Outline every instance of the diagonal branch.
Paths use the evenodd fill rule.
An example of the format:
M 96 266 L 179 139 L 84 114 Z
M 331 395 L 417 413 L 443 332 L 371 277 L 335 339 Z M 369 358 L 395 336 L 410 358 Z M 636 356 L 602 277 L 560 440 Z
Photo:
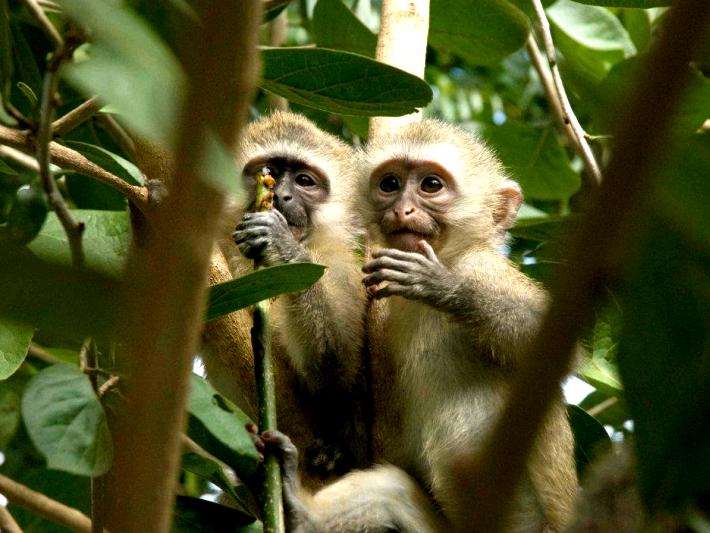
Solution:
M 616 126 L 614 152 L 605 173 L 606 177 L 597 191 L 581 225 L 568 246 L 569 265 L 560 274 L 552 288 L 552 300 L 542 325 L 515 380 L 505 409 L 484 449 L 483 457 L 462 460 L 460 466 L 467 480 L 456 488 L 471 494 L 472 521 L 481 531 L 498 532 L 508 504 L 521 478 L 538 429 L 552 401 L 559 393 L 560 383 L 570 366 L 576 342 L 593 319 L 593 312 L 605 293 L 600 288 L 611 279 L 623 277 L 625 265 L 631 260 L 638 229 L 648 214 L 648 199 L 654 184 L 650 170 L 660 162 L 669 132 L 671 120 L 688 79 L 687 64 L 710 27 L 710 3 L 705 0 L 676 0 L 668 13 L 660 38 L 647 58 L 642 71 L 620 112 Z M 469 524 L 456 524 L 458 530 L 467 532 Z
M 544 49 L 551 74 L 552 84 L 549 80 L 550 76 L 540 60 L 540 52 L 532 32 L 527 41 L 527 47 L 534 65 L 540 77 L 548 99 L 551 103 L 556 112 L 561 112 L 561 117 L 565 127 L 563 131 L 572 141 L 575 148 L 584 162 L 587 169 L 597 185 L 601 183 L 602 175 L 598 164 L 587 140 L 587 136 L 574 113 L 566 93 L 560 74 L 550 28 L 541 0 L 532 0 L 533 4 L 540 26 Z M 550 89 L 550 84 L 554 89 L 554 93 Z
M 60 137 L 79 126 L 98 112 L 102 106 L 97 97 L 92 97 L 58 119 L 52 125 L 53 137 Z
M 64 41 L 58 31 L 48 18 L 39 4 L 37 0 L 23 0 L 26 6 L 32 15 L 37 21 L 44 32 L 54 44 L 57 49 L 58 49 L 64 46 Z

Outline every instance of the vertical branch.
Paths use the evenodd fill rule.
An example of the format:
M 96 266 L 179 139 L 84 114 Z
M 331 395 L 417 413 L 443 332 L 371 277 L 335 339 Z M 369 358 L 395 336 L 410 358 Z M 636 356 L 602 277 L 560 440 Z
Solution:
M 72 56 L 74 44 L 63 43 L 53 55 L 46 69 L 42 91 L 36 142 L 37 158 L 40 169 L 41 179 L 50 204 L 56 213 L 67 235 L 71 251 L 73 264 L 77 267 L 82 268 L 84 261 L 82 239 L 84 224 L 76 220 L 71 213 L 58 188 L 53 175 L 50 164 L 50 145 L 53 136 L 52 127 L 52 119 L 54 111 L 56 93 L 59 77 L 59 72 L 64 61 Z
M 429 0 L 383 0 L 381 12 L 381 28 L 379 33 L 376 54 L 377 60 L 410 73 L 423 79 L 426 56 L 426 51 L 429 23 Z M 373 117 L 370 121 L 369 137 L 372 138 L 394 130 L 405 124 L 421 120 L 421 111 L 401 117 Z
M 584 162 L 585 166 L 597 185 L 602 181 L 601 171 L 587 140 L 587 136 L 575 115 L 565 91 L 560 74 L 550 27 L 541 0 L 531 0 L 539 22 L 545 51 L 552 78 L 552 85 L 555 90 L 554 94 L 550 91 L 549 82 L 542 84 L 547 96 L 554 108 L 561 110 L 564 126 L 563 131 L 572 141 L 575 148 Z M 547 72 L 538 58 L 540 54 L 532 32 L 528 39 L 527 46 L 533 63 L 542 79 L 548 77 Z
M 710 3 L 705 0 L 677 0 L 670 9 L 660 38 L 647 58 L 634 87 L 621 110 L 615 129 L 615 146 L 605 176 L 581 225 L 568 246 L 569 263 L 553 284 L 551 304 L 512 387 L 509 399 L 479 461 L 461 461 L 460 469 L 468 480 L 457 488 L 471 495 L 472 520 L 481 531 L 494 532 L 499 530 L 511 497 L 519 483 L 538 429 L 552 401 L 559 393 L 560 382 L 570 366 L 576 341 L 593 319 L 594 310 L 605 294 L 600 288 L 609 280 L 622 278 L 624 266 L 631 260 L 638 229 L 647 216 L 648 197 L 653 185 L 651 170 L 662 158 L 673 114 L 688 78 L 687 64 L 710 26 Z M 469 524 L 456 524 L 458 531 L 467 531 Z
M 117 411 L 112 427 L 116 453 L 107 488 L 107 527 L 114 532 L 167 532 L 170 528 L 174 498 L 178 478 L 180 442 L 185 422 L 185 412 L 192 358 L 196 353 L 205 310 L 209 259 L 217 235 L 224 197 L 204 176 L 202 165 L 206 139 L 213 131 L 226 146 L 236 146 L 256 84 L 258 59 L 256 47 L 261 0 L 236 1 L 198 2 L 201 24 L 183 29 L 184 65 L 187 73 L 188 85 L 175 155 L 176 162 L 167 197 L 155 212 L 152 229 L 144 247 L 132 246 L 128 262 L 122 329 L 125 408 Z

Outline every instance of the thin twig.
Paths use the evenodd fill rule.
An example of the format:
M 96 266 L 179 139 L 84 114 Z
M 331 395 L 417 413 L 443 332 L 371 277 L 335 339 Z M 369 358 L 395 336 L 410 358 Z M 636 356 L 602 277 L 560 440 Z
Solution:
M 602 179 L 601 171 L 587 140 L 587 136 L 575 115 L 565 91 L 558 67 L 555 49 L 549 24 L 541 0 L 531 0 L 539 22 L 544 47 L 557 97 L 556 99 L 562 111 L 562 118 L 565 124 L 569 126 L 574 139 L 573 145 L 576 145 L 588 171 L 598 185 Z M 543 78 L 542 68 L 537 70 Z M 528 44 L 534 39 L 531 33 Z M 552 99 L 549 93 L 547 98 Z M 567 135 L 567 127 L 565 131 Z
M 662 161 L 672 118 L 689 77 L 687 65 L 710 27 L 710 4 L 705 0 L 676 0 L 666 16 L 664 28 L 640 71 L 633 90 L 620 109 L 614 135 L 615 146 L 602 183 L 595 193 L 586 215 L 567 247 L 568 267 L 561 271 L 552 288 L 550 307 L 516 377 L 503 413 L 487 441 L 482 456 L 463 460 L 457 465 L 470 481 L 456 488 L 471 496 L 472 519 L 480 530 L 493 533 L 499 529 L 511 498 L 519 484 L 539 427 L 553 400 L 559 396 L 560 382 L 570 367 L 576 342 L 593 320 L 594 311 L 605 293 L 602 287 L 623 277 L 627 265 L 633 260 L 640 229 L 648 216 L 649 197 L 654 185 L 652 169 Z M 470 524 L 456 524 L 459 531 L 467 531 Z
M 0 156 L 13 161 L 34 172 L 39 173 L 39 165 L 36 159 L 14 148 L 8 146 L 0 145 Z
M 54 112 L 55 96 L 59 79 L 59 72 L 63 63 L 67 58 L 71 57 L 73 46 L 67 46 L 63 44 L 55 52 L 46 69 L 42 91 L 39 116 L 39 125 L 37 133 L 37 160 L 39 164 L 42 182 L 49 201 L 61 223 L 67 235 L 71 251 L 73 264 L 79 268 L 83 267 L 84 259 L 82 237 L 85 225 L 74 218 L 58 188 L 50 167 L 50 143 L 52 139 L 52 124 L 51 120 Z
M 53 137 L 60 137 L 79 126 L 93 116 L 101 109 L 102 105 L 99 101 L 98 97 L 92 97 L 58 119 L 52 124 Z
M 90 519 L 78 510 L 65 505 L 25 486 L 5 476 L 0 473 L 0 492 L 11 502 L 25 509 L 57 524 L 81 533 L 92 533 Z
M 28 355 L 34 358 L 42 361 L 49 364 L 53 364 L 64 363 L 61 359 L 53 355 L 34 343 L 31 343 L 28 350 Z
M 125 181 L 92 162 L 78 152 L 55 142 L 50 142 L 50 154 L 53 162 L 62 168 L 75 171 L 104 183 L 119 191 L 133 203 L 145 214 L 149 214 L 148 199 L 148 194 L 145 187 L 131 185 Z M 28 154 L 35 154 L 35 149 L 31 135 L 27 132 L 17 130 L 0 125 L 0 142 Z
M 37 21 L 44 32 L 53 42 L 57 49 L 64 47 L 64 41 L 58 31 L 48 18 L 39 4 L 37 0 L 24 0 L 25 4 L 32 15 Z
M 114 119 L 112 115 L 105 113 L 99 114 L 99 121 L 111 138 L 124 152 L 132 162 L 136 163 L 136 148 L 134 140 L 131 137 L 119 123 Z
M 4 506 L 0 505 L 0 532 L 5 533 L 23 533 L 22 529 L 19 526 L 13 517 L 10 513 Z
M 601 413 L 617 404 L 619 401 L 619 397 L 610 397 L 586 410 L 590 416 L 596 417 Z
M 101 398 L 105 397 L 109 392 L 113 390 L 119 385 L 120 381 L 120 377 L 116 375 L 112 375 L 98 388 L 98 396 Z

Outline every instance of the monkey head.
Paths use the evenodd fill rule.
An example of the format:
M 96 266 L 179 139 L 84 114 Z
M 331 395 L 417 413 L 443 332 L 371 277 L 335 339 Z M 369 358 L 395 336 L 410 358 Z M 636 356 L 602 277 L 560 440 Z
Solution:
M 420 251 L 418 244 L 421 239 L 427 241 L 437 253 L 446 255 L 447 250 L 453 253 L 477 245 L 497 245 L 502 241 L 506 229 L 512 226 L 522 199 L 520 187 L 507 177 L 502 166 L 493 153 L 471 134 L 460 128 L 434 120 L 425 120 L 421 122 L 408 124 L 395 133 L 375 139 L 368 145 L 365 168 L 367 176 L 362 181 L 361 202 L 365 207 L 364 215 L 372 235 L 384 246 L 407 251 Z

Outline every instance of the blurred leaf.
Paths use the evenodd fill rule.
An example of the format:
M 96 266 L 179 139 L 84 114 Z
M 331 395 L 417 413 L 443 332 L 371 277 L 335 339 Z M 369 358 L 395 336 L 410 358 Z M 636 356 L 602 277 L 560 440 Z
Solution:
M 514 5 L 506 0 L 477 0 L 473 3 L 466 0 L 433 0 L 431 4 L 429 36 L 429 42 L 432 47 L 454 53 L 473 65 L 484 64 L 493 64 L 522 47 L 525 43 L 530 30 L 530 23 L 528 17 Z
M 77 219 L 85 224 L 85 230 L 82 239 L 84 247 L 85 264 L 91 269 L 117 277 L 122 274 L 130 243 L 130 226 L 128 212 L 119 212 L 80 210 L 71 211 Z M 30 250 L 42 259 L 60 264 L 71 265 L 71 255 L 66 233 L 54 213 L 50 213 L 40 233 L 29 246 Z
M 228 400 L 217 393 L 207 381 L 193 374 L 191 381 L 191 387 L 188 405 L 189 420 L 188 427 L 188 435 L 203 448 L 232 467 L 240 478 L 247 478 L 255 473 L 257 465 L 257 453 L 253 442 L 245 427 L 250 420 L 242 411 Z
M 297 49 L 281 48 L 262 51 L 263 72 L 260 86 L 266 90 L 284 97 L 293 102 L 327 111 L 346 115 L 387 116 L 397 116 L 413 113 L 417 108 L 425 106 L 432 98 L 431 88 L 417 77 L 395 68 L 355 54 L 325 49 Z
M 24 325 L 16 324 L 2 320 L 0 323 L 0 380 L 4 380 L 14 373 L 24 360 L 34 333 L 34 328 Z
M 561 235 L 566 234 L 577 221 L 577 217 L 573 216 L 551 215 L 540 218 L 526 218 L 518 221 L 514 227 L 510 229 L 510 233 L 517 238 L 523 238 L 535 241 L 543 242 L 552 241 L 559 241 Z
M 621 16 L 624 25 L 637 50 L 640 52 L 645 51 L 649 46 L 651 38 L 651 18 L 647 10 L 627 8 L 622 10 Z
M 575 1 L 583 4 L 587 4 L 599 6 L 635 8 L 648 8 L 666 6 L 672 6 L 672 0 L 575 0 Z
M 627 32 L 618 19 L 605 8 L 580 4 L 569 0 L 559 0 L 547 9 L 547 15 L 555 31 L 555 43 L 564 56 L 566 68 L 572 69 L 577 75 L 591 83 L 599 83 L 614 64 L 635 53 L 635 47 Z
M 618 115 L 618 106 L 623 104 L 629 95 L 630 88 L 634 86 L 635 75 L 643 65 L 644 56 L 637 56 L 624 61 L 613 67 L 599 88 L 596 106 L 592 108 L 596 130 L 601 132 L 610 131 L 613 124 L 613 116 Z M 692 136 L 710 115 L 710 80 L 693 68 L 689 67 L 689 79 L 684 91 L 679 107 L 673 120 L 673 136 Z
M 622 397 L 614 395 L 611 396 L 600 390 L 595 390 L 586 397 L 578 406 L 588 412 L 591 408 L 597 410 L 605 401 L 607 406 L 599 412 L 595 413 L 594 418 L 600 423 L 604 425 L 611 425 L 615 430 L 620 431 L 624 430 L 623 424 L 631 418 L 625 402 Z M 613 400 L 613 403 L 608 403 Z
M 640 243 L 641 252 L 629 277 L 629 285 L 623 300 L 624 322 L 618 352 L 619 369 L 625 386 L 625 395 L 634 421 L 642 499 L 648 507 L 657 511 L 682 508 L 701 496 L 706 496 L 710 477 L 710 333 L 708 322 L 710 311 L 710 240 L 698 241 L 683 227 L 656 211 Z M 706 198 L 710 197 L 710 185 L 706 168 L 704 178 L 695 183 L 698 192 Z M 698 216 L 706 220 L 710 217 L 706 207 Z M 681 184 L 667 183 L 669 189 Z
M 16 390 L 9 386 L 7 381 L 3 381 L 0 385 L 0 450 L 5 450 L 9 442 L 13 437 L 19 426 L 21 397 Z
M 291 0 L 266 0 L 263 4 L 263 17 L 265 23 L 272 20 L 280 14 L 287 7 Z
M 17 21 L 11 20 L 11 26 L 13 45 L 12 50 L 14 54 L 14 64 L 17 71 L 14 79 L 22 83 L 29 88 L 31 93 L 35 95 L 40 93 L 43 81 L 42 71 L 39 66 L 23 30 L 26 26 L 20 25 Z M 33 107 L 17 105 L 24 111 L 29 112 Z M 18 88 L 20 84 L 15 84 Z
M 611 441 L 607 433 L 601 424 L 593 417 L 579 407 L 574 405 L 567 405 L 567 412 L 574 436 L 575 444 L 575 459 L 578 476 L 582 477 L 587 467 L 594 459 L 610 449 L 611 445 Z
M 103 183 L 80 174 L 69 172 L 64 175 L 67 189 L 72 202 L 79 209 L 86 209 L 112 211 L 124 211 L 128 206 L 126 198 L 119 192 L 115 189 Z
M 12 38 L 9 20 L 9 13 L 7 0 L 0 0 L 0 100 L 1 98 L 4 102 L 9 95 L 13 71 L 12 52 Z
M 207 317 L 207 321 L 215 319 L 237 310 L 245 308 L 256 303 L 282 294 L 303 291 L 312 285 L 324 274 L 325 266 L 308 263 L 292 263 L 261 269 L 240 277 L 234 280 L 214 285 L 210 287 Z
M 487 126 L 483 132 L 485 139 L 492 144 L 496 152 L 521 186 L 525 197 L 543 200 L 566 200 L 579 189 L 581 182 L 579 175 L 573 171 L 566 153 L 557 141 L 553 127 L 538 128 L 521 122 L 510 121 L 500 126 Z
M 592 352 L 585 355 L 577 372 L 580 377 L 597 388 L 611 395 L 617 395 L 624 390 L 615 364 L 616 343 L 611 334 L 611 325 L 600 319 L 594 327 Z
M 319 0 L 314 9 L 312 23 L 312 31 L 315 42 L 320 47 L 351 52 L 369 57 L 374 57 L 377 43 L 377 38 L 356 16 L 341 0 Z
M 164 146 L 172 146 L 180 114 L 178 110 L 185 83 L 184 77 L 178 62 L 166 45 L 140 17 L 124 5 L 104 0 L 61 0 L 67 14 L 90 29 L 93 38 L 88 60 L 68 65 L 64 71 L 64 77 L 90 97 L 98 93 L 104 101 L 118 109 L 128 125 L 142 135 L 159 142 Z
M 115 334 L 117 320 L 116 316 L 120 285 L 116 280 L 90 270 L 78 271 L 72 268 L 43 261 L 35 257 L 24 248 L 18 249 L 7 247 L 0 256 L 0 318 L 6 319 L 36 327 L 44 332 L 72 342 L 80 342 L 88 336 L 105 339 Z
M 96 477 L 107 472 L 113 459 L 113 446 L 104 411 L 98 398 L 92 388 L 88 377 L 76 367 L 62 363 L 51 366 L 41 371 L 29 382 L 22 399 L 22 413 L 24 422 L 32 442 L 46 457 L 48 467 L 79 475 Z
M 120 156 L 109 151 L 101 147 L 82 142 L 66 140 L 61 143 L 77 151 L 91 161 L 108 171 L 127 182 L 134 185 L 142 185 L 144 182 L 144 178 L 141 172 L 134 164 Z
M 19 174 L 13 169 L 13 168 L 8 165 L 1 159 L 0 160 L 0 174 L 17 175 Z
M 175 518 L 172 533 L 262 533 L 261 522 L 255 522 L 253 518 L 229 507 L 201 499 L 184 496 L 176 496 Z
M 225 473 L 222 467 L 216 462 L 195 453 L 189 452 L 182 455 L 182 468 L 187 471 L 193 473 L 217 486 L 233 499 L 230 504 L 238 506 L 237 509 L 243 514 L 257 518 L 254 514 L 248 510 L 248 504 L 242 501 L 243 496 L 234 486 Z
M 36 108 L 38 103 L 38 99 L 31 87 L 23 82 L 18 82 L 17 86 L 20 90 L 25 96 L 30 104 L 30 108 Z

